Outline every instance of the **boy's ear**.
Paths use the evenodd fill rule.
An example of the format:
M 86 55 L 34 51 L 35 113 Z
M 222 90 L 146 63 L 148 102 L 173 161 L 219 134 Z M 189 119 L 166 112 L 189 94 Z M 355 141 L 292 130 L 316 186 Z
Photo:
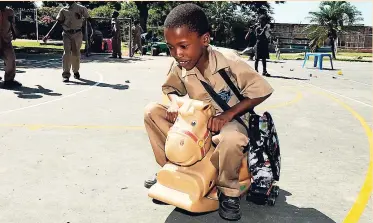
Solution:
M 208 46 L 210 43 L 210 35 L 207 31 L 207 33 L 203 34 L 201 38 L 202 38 L 202 41 L 204 46 Z

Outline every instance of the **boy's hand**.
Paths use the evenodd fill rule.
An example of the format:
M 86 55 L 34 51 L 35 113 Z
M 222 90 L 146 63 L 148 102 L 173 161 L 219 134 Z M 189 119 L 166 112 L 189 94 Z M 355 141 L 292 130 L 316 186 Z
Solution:
M 174 123 L 178 115 L 179 105 L 178 107 L 177 103 L 171 103 L 170 107 L 167 109 L 166 114 L 166 119 L 170 122 Z
M 224 112 L 220 114 L 210 118 L 208 122 L 208 124 L 207 128 L 211 131 L 217 133 L 215 132 L 219 132 L 226 123 L 231 121 L 232 120 L 234 116 L 229 112 Z

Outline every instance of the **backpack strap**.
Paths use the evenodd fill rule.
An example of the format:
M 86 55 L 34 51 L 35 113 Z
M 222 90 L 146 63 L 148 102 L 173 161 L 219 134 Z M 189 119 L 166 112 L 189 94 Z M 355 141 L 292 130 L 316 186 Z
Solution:
M 218 72 L 227 84 L 229 87 L 233 92 L 239 100 L 240 101 L 244 100 L 245 98 L 239 91 L 238 89 L 232 81 L 225 70 L 223 69 L 222 69 L 218 71 Z M 254 110 L 253 109 L 249 109 L 248 112 L 251 114 L 255 114 Z
M 226 111 L 230 109 L 230 107 L 214 90 L 210 85 L 205 82 L 201 80 L 200 81 L 201 83 L 206 90 L 210 95 L 215 102 L 220 106 L 223 111 Z M 242 125 L 244 125 L 243 126 L 247 132 L 249 139 L 254 139 L 252 131 L 249 131 L 249 130 L 248 126 L 244 123 L 240 117 L 234 117 L 234 119 Z M 258 146 L 254 140 L 250 140 L 250 143 L 255 146 L 257 147 Z M 247 152 L 249 145 L 249 144 L 244 148 L 243 153 Z

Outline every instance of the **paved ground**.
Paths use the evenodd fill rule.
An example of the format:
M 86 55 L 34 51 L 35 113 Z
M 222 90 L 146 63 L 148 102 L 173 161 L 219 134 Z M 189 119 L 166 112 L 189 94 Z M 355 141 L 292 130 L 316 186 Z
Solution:
M 84 60 L 81 66 L 81 74 L 84 79 L 67 84 L 61 82 L 61 65 L 60 56 L 34 56 L 27 58 L 18 55 L 18 78 L 25 86 L 17 91 L 0 89 L 0 143 L 0 222 L 71 222 L 223 222 L 216 212 L 202 215 L 192 215 L 170 206 L 154 204 L 143 187 L 143 181 L 158 169 L 153 157 L 143 126 L 143 109 L 148 102 L 163 100 L 160 87 L 168 70 L 170 57 L 145 57 L 141 59 L 108 60 L 98 56 Z M 300 61 L 288 61 L 284 63 L 269 63 L 269 70 L 273 77 L 268 79 L 275 89 L 275 94 L 256 111 L 269 110 L 274 116 L 279 134 L 283 163 L 279 197 L 275 207 L 256 206 L 242 201 L 243 216 L 242 222 L 342 222 L 353 207 L 350 217 L 359 216 L 359 211 L 364 210 L 359 222 L 372 222 L 372 200 L 365 209 L 353 204 L 358 199 L 364 200 L 371 191 L 360 193 L 367 176 L 369 153 L 373 146 L 369 144 L 367 134 L 371 135 L 372 123 L 372 63 L 358 63 L 335 62 L 335 68 L 342 70 L 343 76 L 337 75 L 337 71 L 312 69 L 310 61 L 303 70 Z

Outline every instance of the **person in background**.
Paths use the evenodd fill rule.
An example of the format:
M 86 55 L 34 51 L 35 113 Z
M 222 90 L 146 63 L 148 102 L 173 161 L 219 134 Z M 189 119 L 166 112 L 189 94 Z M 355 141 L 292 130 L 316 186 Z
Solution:
M 263 70 L 263 76 L 270 76 L 267 71 L 266 63 L 266 59 L 269 59 L 269 46 L 270 30 L 270 26 L 267 22 L 267 20 L 266 16 L 262 15 L 259 18 L 259 24 L 256 28 L 255 30 L 257 41 L 256 40 L 255 61 L 255 69 L 258 73 L 258 66 L 259 60 L 262 60 Z
M 91 19 L 88 13 L 87 8 L 79 4 L 74 1 L 66 1 L 68 6 L 62 8 L 57 16 L 57 21 L 48 33 L 43 39 L 44 43 L 47 40 L 57 24 L 61 24 L 63 28 L 63 34 L 62 32 L 63 39 L 64 53 L 62 58 L 63 62 L 63 71 L 62 75 L 63 79 L 63 82 L 68 82 L 71 75 L 70 71 L 72 67 L 75 79 L 80 79 L 80 75 L 79 71 L 80 67 L 80 50 L 82 43 L 83 37 L 82 30 L 83 20 L 83 16 L 89 22 L 91 23 Z
M 248 54 L 250 60 L 253 60 L 255 53 L 256 38 L 256 36 L 254 26 L 250 26 L 249 30 L 246 35 L 245 38 L 245 39 L 248 43 L 248 44 L 247 48 L 243 51 L 242 50 L 241 54 Z
M 132 56 L 138 51 L 140 52 L 140 55 L 142 55 L 142 51 L 141 34 L 144 32 L 141 26 L 140 25 L 139 21 L 135 21 L 134 24 L 135 25 L 132 29 L 133 37 Z
M 16 39 L 15 24 L 15 19 L 14 12 L 11 8 L 7 7 L 5 2 L 0 2 L 0 58 L 4 60 L 5 68 L 4 80 L 2 88 L 14 88 L 22 86 L 22 84 L 14 80 L 16 73 L 16 58 L 13 46 L 11 41 Z M 1 81 L 1 76 L 0 79 Z
M 119 20 L 117 19 L 119 15 L 119 13 L 118 11 L 114 11 L 112 17 L 111 23 L 112 33 L 112 49 L 113 49 L 111 58 L 117 58 L 122 59 L 121 46 L 121 29 Z

